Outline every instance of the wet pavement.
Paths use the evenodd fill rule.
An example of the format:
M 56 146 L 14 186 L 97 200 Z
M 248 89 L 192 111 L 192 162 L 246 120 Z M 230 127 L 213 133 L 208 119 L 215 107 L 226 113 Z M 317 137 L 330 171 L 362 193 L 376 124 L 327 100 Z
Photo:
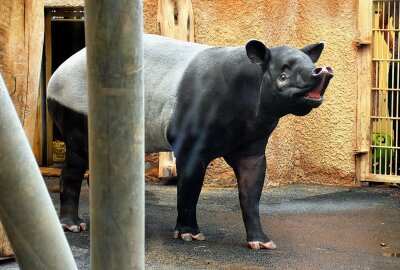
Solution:
M 244 227 L 241 216 L 237 189 L 219 189 L 203 188 L 198 205 L 198 222 L 206 237 L 206 241 L 183 242 L 172 238 L 176 215 L 176 188 L 172 186 L 148 185 L 146 187 L 146 269 L 376 269 L 380 270 L 400 269 L 400 189 L 386 186 L 353 188 L 309 185 L 291 185 L 264 190 L 260 207 L 262 223 L 266 232 L 279 247 L 275 250 L 251 250 L 247 248 Z M 90 269 L 89 231 L 76 234 L 70 233 L 66 234 L 79 269 Z M 88 208 L 88 188 L 84 184 L 81 199 L 81 216 L 85 221 L 89 221 Z M 59 203 L 57 190 L 58 180 L 53 178 L 45 178 L 57 210 Z M 15 261 L 0 263 L 0 269 L 19 269 Z

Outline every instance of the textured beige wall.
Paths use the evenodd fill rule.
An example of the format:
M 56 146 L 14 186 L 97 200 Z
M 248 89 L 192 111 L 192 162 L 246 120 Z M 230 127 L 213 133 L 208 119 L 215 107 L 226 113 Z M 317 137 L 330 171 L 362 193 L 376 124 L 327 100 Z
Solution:
M 356 62 L 357 52 L 353 42 L 357 35 L 357 1 L 337 0 L 320 1 L 316 0 L 291 0 L 287 1 L 273 0 L 236 1 L 192 0 L 195 14 L 195 37 L 197 42 L 218 45 L 235 45 L 244 44 L 249 38 L 257 38 L 265 42 L 268 46 L 289 45 L 299 48 L 317 41 L 325 41 L 327 46 L 318 64 L 332 66 L 336 74 L 326 93 L 324 104 L 309 115 L 304 117 L 285 116 L 271 137 L 267 150 L 267 160 L 269 185 L 297 182 L 354 185 L 355 163 L 353 152 L 355 148 L 356 130 L 357 85 Z M 222 161 L 216 161 L 207 175 L 207 181 L 213 184 L 234 184 L 234 176 Z
M 318 64 L 331 66 L 336 73 L 327 91 L 324 104 L 306 117 L 285 116 L 282 120 L 270 139 L 267 149 L 268 184 L 273 186 L 286 183 L 299 182 L 350 185 L 354 184 L 355 166 L 353 151 L 356 139 L 357 77 L 356 50 L 353 41 L 357 36 L 357 0 L 290 0 L 286 1 L 276 0 L 192 0 L 195 17 L 195 36 L 196 42 L 214 45 L 242 45 L 251 38 L 258 38 L 271 47 L 282 45 L 290 45 L 299 48 L 311 43 L 323 40 L 328 44 Z M 205 180 L 208 184 L 218 186 L 232 186 L 236 184 L 232 170 L 221 160 L 215 160 L 210 166 Z M 157 7 L 157 0 L 144 0 L 145 32 L 150 33 L 158 33 L 156 17 Z M 64 2 L 52 0 L 45 3 Z
M 45 7 L 80 7 L 84 6 L 84 0 L 44 0 Z
M 323 64 L 329 64 L 334 68 L 335 76 L 329 88 L 325 98 L 325 103 L 320 109 L 313 112 L 308 116 L 296 119 L 297 138 L 296 142 L 298 154 L 296 158 L 299 164 L 296 168 L 296 181 L 338 184 L 353 184 L 355 175 L 355 160 L 353 151 L 356 147 L 357 72 L 357 50 L 353 42 L 357 35 L 357 17 L 358 11 L 357 1 L 341 0 L 325 1 L 331 3 L 324 8 L 318 8 L 322 1 L 314 0 L 307 0 L 298 5 L 301 16 L 297 23 L 297 31 L 298 42 L 310 42 L 319 39 L 327 41 L 327 50 L 319 62 Z

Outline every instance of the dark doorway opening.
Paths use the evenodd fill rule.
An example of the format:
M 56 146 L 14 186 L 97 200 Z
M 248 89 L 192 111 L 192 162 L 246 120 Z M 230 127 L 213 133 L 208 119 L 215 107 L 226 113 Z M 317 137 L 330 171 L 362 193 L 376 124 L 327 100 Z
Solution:
M 47 93 L 46 89 L 50 78 L 54 71 L 66 60 L 75 53 L 85 47 L 84 12 L 82 7 L 69 9 L 46 9 L 45 12 L 45 55 L 44 59 L 45 73 L 45 82 L 42 90 L 45 98 Z M 47 113 L 42 124 L 45 130 L 42 135 L 43 141 L 43 146 L 40 164 L 50 165 L 54 162 L 63 162 L 65 147 L 63 146 L 61 134 L 51 120 L 51 118 L 47 112 L 46 103 L 45 100 L 42 105 L 43 110 Z
M 51 22 L 52 40 L 52 73 L 67 59 L 72 55 L 78 51 L 85 47 L 84 30 L 84 22 L 71 20 L 66 21 L 60 20 L 54 20 Z

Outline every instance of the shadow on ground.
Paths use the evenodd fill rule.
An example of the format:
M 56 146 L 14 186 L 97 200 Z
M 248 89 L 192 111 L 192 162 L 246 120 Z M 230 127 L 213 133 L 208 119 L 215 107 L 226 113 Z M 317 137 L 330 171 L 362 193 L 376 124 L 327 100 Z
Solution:
M 176 212 L 176 188 L 170 186 L 146 185 L 146 269 L 381 269 L 400 269 L 400 203 L 400 188 L 374 187 L 349 188 L 308 185 L 292 185 L 269 189 L 263 192 L 260 208 L 262 222 L 265 230 L 278 246 L 278 250 L 270 251 L 264 250 L 254 251 L 246 247 L 245 232 L 241 216 L 237 189 L 203 189 L 198 206 L 198 222 L 208 240 L 200 242 L 184 242 L 172 238 Z M 90 269 L 89 232 L 83 232 L 79 234 L 66 233 L 67 237 L 78 265 L 78 269 Z M 89 221 L 88 206 L 88 188 L 84 184 L 81 196 L 81 215 L 84 220 Z M 58 178 L 45 178 L 57 211 L 59 206 L 57 190 Z M 15 262 L 0 262 L 0 269 L 19 269 Z

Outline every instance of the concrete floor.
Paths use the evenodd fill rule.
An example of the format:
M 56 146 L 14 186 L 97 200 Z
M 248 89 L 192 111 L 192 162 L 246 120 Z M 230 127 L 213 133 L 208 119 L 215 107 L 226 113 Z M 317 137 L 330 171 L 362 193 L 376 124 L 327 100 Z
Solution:
M 198 206 L 198 222 L 208 240 L 201 242 L 185 242 L 172 238 L 176 215 L 176 188 L 169 186 L 146 185 L 146 269 L 366 269 L 400 269 L 400 188 L 391 188 L 387 186 L 352 188 L 306 185 L 292 185 L 269 189 L 263 192 L 261 207 L 261 216 L 264 229 L 277 245 L 278 249 L 272 251 L 262 250 L 251 250 L 246 247 L 245 232 L 241 216 L 237 189 L 203 189 Z M 66 233 L 79 269 L 89 269 L 89 231 L 78 234 Z M 81 217 L 88 222 L 88 189 L 85 184 L 81 199 Z M 57 191 L 58 179 L 46 178 L 46 182 L 50 191 Z M 19 269 L 15 261 L 0 263 L 0 269 Z M 57 210 L 59 204 L 58 193 L 50 192 Z

